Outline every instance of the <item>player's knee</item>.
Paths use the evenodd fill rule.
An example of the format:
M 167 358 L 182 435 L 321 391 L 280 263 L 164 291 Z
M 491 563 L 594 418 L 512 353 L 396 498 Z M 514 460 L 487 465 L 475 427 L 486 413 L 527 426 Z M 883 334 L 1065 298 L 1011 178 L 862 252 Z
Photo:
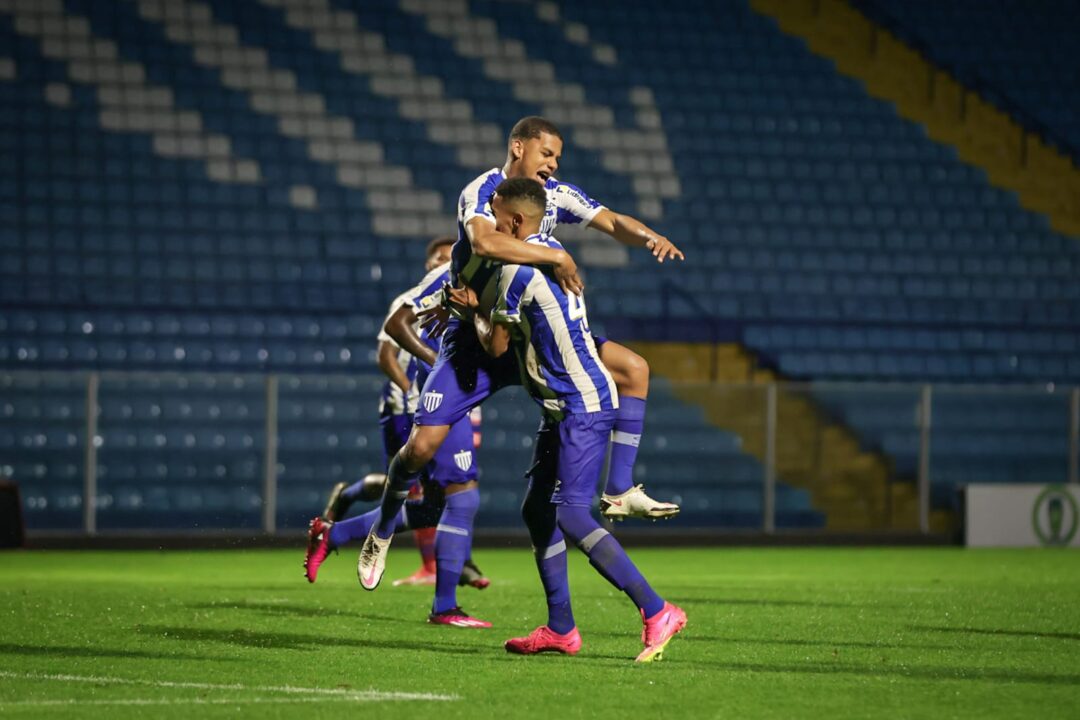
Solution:
M 637 353 L 629 352 L 624 363 L 623 371 L 626 387 L 620 389 L 623 394 L 628 394 L 637 397 L 645 397 L 648 392 L 650 373 L 649 363 Z
M 409 470 L 415 472 L 427 465 L 433 458 L 438 448 L 439 444 L 423 433 L 417 433 L 412 436 L 401 450 L 401 454 Z

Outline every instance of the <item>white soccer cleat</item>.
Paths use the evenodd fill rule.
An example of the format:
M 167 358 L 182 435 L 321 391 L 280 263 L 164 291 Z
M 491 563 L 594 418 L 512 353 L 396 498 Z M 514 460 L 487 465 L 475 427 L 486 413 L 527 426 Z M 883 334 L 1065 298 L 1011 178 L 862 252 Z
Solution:
M 359 556 L 357 572 L 360 583 L 365 590 L 371 591 L 376 589 L 380 583 L 385 570 L 387 553 L 393 537 L 383 539 L 376 537 L 374 526 L 365 540 Z
M 639 484 L 620 495 L 614 495 L 602 494 L 600 503 L 601 513 L 606 519 L 618 521 L 630 517 L 635 517 L 651 519 L 668 519 L 680 513 L 680 507 L 676 504 L 668 502 L 659 502 L 646 495 L 643 486 Z

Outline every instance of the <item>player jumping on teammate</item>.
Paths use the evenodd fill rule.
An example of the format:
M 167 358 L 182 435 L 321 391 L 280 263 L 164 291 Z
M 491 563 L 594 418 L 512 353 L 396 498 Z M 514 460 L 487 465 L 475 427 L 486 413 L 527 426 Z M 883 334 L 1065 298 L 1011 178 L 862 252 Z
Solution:
M 659 597 L 616 541 L 591 515 L 590 509 L 604 461 L 609 435 L 615 426 L 618 402 L 615 383 L 603 364 L 589 329 L 584 297 L 565 293 L 553 279 L 536 267 L 507 264 L 492 275 L 480 296 L 470 288 L 451 289 L 453 302 L 473 313 L 475 332 L 486 353 L 497 358 L 507 353 L 516 357 L 530 395 L 543 407 L 544 419 L 537 436 L 523 516 L 529 530 L 537 564 L 548 601 L 549 621 L 524 637 L 507 640 L 506 650 L 523 655 L 549 651 L 577 654 L 582 641 L 572 614 L 567 575 L 565 536 L 579 546 L 599 573 L 634 602 L 642 615 L 644 647 L 636 662 L 659 660 L 669 641 L 687 624 L 684 611 Z M 515 178 L 499 183 L 491 207 L 498 229 L 527 242 L 562 248 L 554 238 L 539 232 L 547 198 L 541 185 L 530 178 Z

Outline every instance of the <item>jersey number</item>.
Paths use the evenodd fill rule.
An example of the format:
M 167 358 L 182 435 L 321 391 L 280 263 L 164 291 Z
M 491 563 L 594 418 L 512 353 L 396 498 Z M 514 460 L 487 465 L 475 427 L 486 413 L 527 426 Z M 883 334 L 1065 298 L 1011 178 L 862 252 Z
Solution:
M 586 314 L 586 309 L 582 298 L 572 293 L 568 295 L 568 319 L 572 321 L 581 320 L 581 327 L 588 332 L 588 322 Z

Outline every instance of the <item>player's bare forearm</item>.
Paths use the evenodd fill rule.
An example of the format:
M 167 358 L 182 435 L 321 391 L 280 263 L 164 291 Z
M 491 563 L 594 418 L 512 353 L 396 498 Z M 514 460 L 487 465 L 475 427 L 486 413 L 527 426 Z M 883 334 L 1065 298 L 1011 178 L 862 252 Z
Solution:
M 496 260 L 505 264 L 540 265 L 548 265 L 557 266 L 565 263 L 568 254 L 564 251 L 537 244 L 525 243 L 509 235 L 497 231 L 492 228 L 474 233 L 472 240 L 472 250 L 478 256 L 487 259 Z
M 377 351 L 377 359 L 378 365 L 385 375 L 398 387 L 404 392 L 408 392 L 409 388 L 411 384 L 397 360 L 397 348 L 391 343 L 383 341 L 379 343 Z
M 506 352 L 509 346 L 509 332 L 507 326 L 492 322 L 484 313 L 477 313 L 474 317 L 474 321 L 478 338 L 485 351 L 492 357 L 500 357 Z
M 401 348 L 429 365 L 435 363 L 436 353 L 415 333 L 414 326 L 417 319 L 414 309 L 408 305 L 402 305 L 386 322 L 384 330 Z
M 685 259 L 683 253 L 669 240 L 632 216 L 618 213 L 606 209 L 599 212 L 589 226 L 606 233 L 621 243 L 631 247 L 643 247 L 649 250 L 660 264 L 669 258 Z
M 583 291 L 584 285 L 578 273 L 576 263 L 570 255 L 565 251 L 538 244 L 526 243 L 507 234 L 496 231 L 493 225 L 479 218 L 474 218 L 467 226 L 467 232 L 473 252 L 480 257 L 501 262 L 505 264 L 532 265 L 550 265 L 553 269 L 556 280 L 565 292 L 579 294 Z

